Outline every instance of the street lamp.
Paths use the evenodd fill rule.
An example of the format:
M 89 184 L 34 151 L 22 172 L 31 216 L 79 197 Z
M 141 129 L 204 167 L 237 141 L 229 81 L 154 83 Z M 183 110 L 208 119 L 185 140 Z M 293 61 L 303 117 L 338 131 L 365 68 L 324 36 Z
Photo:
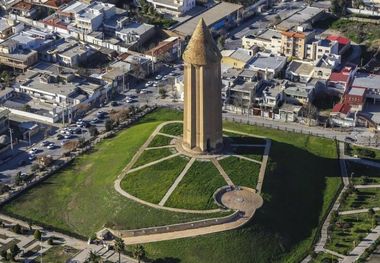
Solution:
M 12 135 L 13 131 L 10 127 L 9 129 L 10 137 L 11 145 L 11 149 L 13 153 L 13 136 Z

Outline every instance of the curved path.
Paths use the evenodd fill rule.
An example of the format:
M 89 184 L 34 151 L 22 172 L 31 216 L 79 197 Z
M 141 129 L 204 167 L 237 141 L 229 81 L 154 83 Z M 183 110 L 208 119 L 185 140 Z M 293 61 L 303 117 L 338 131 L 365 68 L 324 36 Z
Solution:
M 261 196 L 255 192 L 255 190 L 247 188 L 242 188 L 244 189 L 230 191 L 223 194 L 221 198 L 223 205 L 227 207 L 241 212 L 241 214 L 237 217 L 228 222 L 215 225 L 182 230 L 172 231 L 156 234 L 148 234 L 137 236 L 123 237 L 124 242 L 129 245 L 162 241 L 188 237 L 192 237 L 214 233 L 235 229 L 243 226 L 251 220 L 256 210 L 262 206 L 263 200 Z M 120 236 L 120 232 L 111 230 L 114 235 Z

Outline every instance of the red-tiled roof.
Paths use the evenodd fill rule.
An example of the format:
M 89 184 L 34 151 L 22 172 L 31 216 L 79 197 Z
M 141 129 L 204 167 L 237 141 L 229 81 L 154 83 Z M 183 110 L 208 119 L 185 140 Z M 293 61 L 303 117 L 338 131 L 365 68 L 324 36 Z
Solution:
M 332 110 L 333 113 L 337 113 L 340 112 L 338 113 L 348 114 L 349 110 L 350 112 L 351 106 L 349 104 L 339 103 L 335 105 Z
M 332 41 L 336 41 L 340 44 L 342 45 L 346 45 L 350 43 L 350 39 L 343 37 L 334 35 L 330 35 L 325 39 Z
M 339 72 L 332 72 L 330 76 L 329 81 L 336 82 L 347 82 L 349 80 L 350 74 L 352 70 L 352 67 L 345 67 Z

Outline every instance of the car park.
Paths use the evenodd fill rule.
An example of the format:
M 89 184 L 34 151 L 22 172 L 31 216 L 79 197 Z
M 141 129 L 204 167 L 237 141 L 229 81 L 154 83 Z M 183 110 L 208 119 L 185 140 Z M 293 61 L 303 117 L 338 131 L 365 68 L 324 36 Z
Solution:
M 41 146 L 43 147 L 47 147 L 45 146 L 49 145 L 50 142 L 48 141 L 43 141 L 42 143 L 41 141 Z
M 49 149 L 54 149 L 55 148 L 55 144 L 54 143 L 50 143 L 47 147 Z

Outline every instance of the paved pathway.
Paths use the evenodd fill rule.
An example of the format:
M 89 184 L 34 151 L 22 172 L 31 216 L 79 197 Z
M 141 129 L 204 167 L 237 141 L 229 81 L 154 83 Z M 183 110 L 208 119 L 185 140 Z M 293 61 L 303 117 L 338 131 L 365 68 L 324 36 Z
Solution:
M 345 256 L 341 254 L 334 251 L 328 249 L 324 249 L 324 250 L 323 252 L 333 255 L 340 258 L 345 258 Z
M 320 238 L 314 248 L 315 252 L 320 252 L 325 250 L 325 246 L 327 242 L 328 236 L 328 228 L 330 224 L 331 218 L 333 213 L 339 209 L 341 196 L 342 196 L 343 192 L 345 192 L 349 184 L 349 179 L 348 177 L 346 163 L 344 157 L 344 143 L 339 142 L 339 147 L 339 160 L 341 176 L 343 181 L 344 186 L 328 215 L 325 220 L 322 226 Z
M 194 162 L 195 162 L 196 158 L 193 157 L 187 164 L 181 173 L 176 179 L 165 195 L 159 203 L 160 206 L 164 206 L 166 202 L 169 198 L 176 188 L 188 171 Z
M 359 209 L 353 210 L 343 211 L 339 212 L 339 215 L 348 215 L 362 213 L 367 213 L 370 209 L 370 208 L 366 208 L 364 209 Z M 380 207 L 375 207 L 371 209 L 373 209 L 375 211 L 380 211 Z
M 155 161 L 150 162 L 146 164 L 142 165 L 132 169 L 128 170 L 125 174 L 128 174 L 145 168 L 159 163 L 169 159 L 171 159 L 175 157 L 180 155 L 180 153 L 176 153 L 168 156 Z
M 354 185 L 355 188 L 359 189 L 374 188 L 380 188 L 380 184 L 371 184 L 373 185 L 368 184 L 370 185 Z
M 251 158 L 245 157 L 247 156 L 237 155 L 230 155 L 241 159 L 242 159 L 246 160 L 260 164 L 261 164 L 263 163 L 259 161 Z M 217 159 L 220 160 L 220 159 L 221 158 Z
M 157 149 L 168 148 L 172 148 L 176 146 L 174 145 L 166 145 L 162 146 L 150 147 L 145 148 L 145 150 L 152 150 Z
M 160 135 L 172 138 L 177 139 L 181 137 L 177 136 L 164 133 L 159 132 L 155 135 Z M 166 121 L 165 124 L 168 124 Z
M 260 170 L 259 175 L 257 186 L 256 188 L 259 194 L 261 193 L 265 175 L 268 161 L 271 145 L 271 140 L 267 139 L 266 140 L 266 146 L 264 150 L 264 154 Z
M 380 238 L 380 226 L 377 226 L 360 242 L 358 246 L 353 249 L 349 254 L 349 255 L 344 258 L 343 263 L 352 263 L 356 261 L 365 251 L 368 248 L 378 239 Z
M 234 184 L 222 167 L 219 162 L 218 162 L 216 158 L 212 158 L 214 159 L 211 159 L 211 161 L 215 166 L 218 170 L 220 174 L 221 174 L 228 185 L 233 186 L 234 186 Z

